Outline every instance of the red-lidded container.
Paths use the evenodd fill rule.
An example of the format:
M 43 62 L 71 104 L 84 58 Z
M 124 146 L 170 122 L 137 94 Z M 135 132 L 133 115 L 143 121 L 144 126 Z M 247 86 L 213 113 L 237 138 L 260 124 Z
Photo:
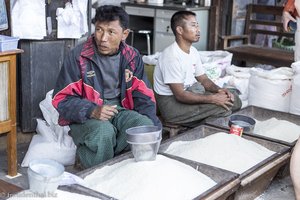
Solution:
M 232 124 L 230 128 L 230 129 L 229 133 L 232 134 L 239 136 L 242 136 L 243 131 L 243 127 L 240 126 L 235 124 Z

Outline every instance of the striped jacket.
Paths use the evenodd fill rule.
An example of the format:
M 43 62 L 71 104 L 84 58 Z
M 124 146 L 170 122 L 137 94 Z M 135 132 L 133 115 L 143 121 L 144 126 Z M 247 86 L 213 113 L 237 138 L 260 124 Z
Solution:
M 291 13 L 291 15 L 295 17 L 299 17 L 299 14 L 298 14 L 294 4 L 295 2 L 295 0 L 287 0 L 287 1 L 284 7 L 284 11 Z
M 90 116 L 95 107 L 103 104 L 103 77 L 106 74 L 101 74 L 96 61 L 95 41 L 93 35 L 86 40 L 86 42 L 75 47 L 65 59 L 55 86 L 52 103 L 59 113 L 59 125 L 67 125 L 73 123 L 83 123 L 90 118 Z M 150 86 L 150 84 L 144 72 L 144 64 L 137 50 L 123 42 L 120 45 L 120 92 L 121 104 L 124 108 L 137 111 L 139 113 L 147 116 L 152 120 L 155 125 L 162 126 L 156 115 L 156 104 L 153 91 Z M 130 78 L 128 81 L 128 74 L 131 74 Z

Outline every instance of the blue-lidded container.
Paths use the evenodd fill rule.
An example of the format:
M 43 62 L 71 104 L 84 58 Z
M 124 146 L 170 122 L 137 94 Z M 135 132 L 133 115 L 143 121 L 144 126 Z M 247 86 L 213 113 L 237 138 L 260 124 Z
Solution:
M 4 35 L 0 35 L 0 52 L 7 51 L 16 50 L 18 45 L 18 42 L 19 38 L 17 37 L 13 37 Z

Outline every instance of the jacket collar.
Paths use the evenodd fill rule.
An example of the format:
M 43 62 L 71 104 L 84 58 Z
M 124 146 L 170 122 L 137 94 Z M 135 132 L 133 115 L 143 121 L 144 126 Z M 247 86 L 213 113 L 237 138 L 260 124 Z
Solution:
M 94 38 L 94 34 L 90 36 L 87 40 L 83 46 L 83 48 L 81 52 L 81 56 L 85 57 L 91 60 L 95 61 L 95 55 L 97 52 L 95 51 L 97 51 Z M 122 55 L 123 49 L 124 49 L 126 45 L 125 42 L 121 42 L 120 44 L 119 51 Z

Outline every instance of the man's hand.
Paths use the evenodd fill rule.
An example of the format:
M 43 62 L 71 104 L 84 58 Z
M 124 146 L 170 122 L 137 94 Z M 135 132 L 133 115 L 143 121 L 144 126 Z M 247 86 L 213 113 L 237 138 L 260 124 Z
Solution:
M 296 22 L 296 20 L 289 12 L 285 11 L 283 11 L 282 18 L 283 26 L 284 30 L 288 32 L 289 31 L 288 28 L 288 23 L 289 21 L 293 21 Z
M 227 110 L 231 110 L 230 109 L 229 107 L 233 106 L 233 103 L 232 98 L 233 98 L 235 97 L 227 90 L 230 94 L 228 95 L 229 94 L 224 91 L 227 89 L 219 89 L 221 90 L 217 93 L 212 95 L 212 103 L 216 104 L 217 105 L 221 106 Z M 230 96 L 232 95 L 232 97 Z
M 218 90 L 218 93 L 222 93 L 225 94 L 230 98 L 231 102 L 234 102 L 234 96 L 229 90 L 225 88 L 222 88 Z
M 102 120 L 108 120 L 116 114 L 118 113 L 118 110 L 115 108 L 118 106 L 114 105 L 104 105 L 102 106 L 97 106 L 93 111 L 91 115 L 91 118 Z

